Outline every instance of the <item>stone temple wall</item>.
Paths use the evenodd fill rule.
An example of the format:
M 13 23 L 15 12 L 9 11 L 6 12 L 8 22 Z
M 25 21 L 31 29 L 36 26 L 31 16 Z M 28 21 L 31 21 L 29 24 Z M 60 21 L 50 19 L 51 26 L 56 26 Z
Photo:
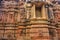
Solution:
M 56 1 L 51 2 L 51 0 L 50 1 L 48 0 L 43 0 L 39 1 L 41 0 L 37 1 L 35 0 L 31 1 L 27 0 L 29 1 L 25 0 L 27 1 L 23 0 L 24 1 L 20 0 L 4 0 L 0 2 L 1 3 L 0 8 L 0 40 L 60 40 L 60 34 L 59 29 L 60 31 L 59 26 L 60 26 L 59 21 L 60 20 L 59 11 L 60 10 L 57 6 L 56 8 L 56 5 L 57 4 Z M 55 2 L 56 4 L 54 4 Z M 37 8 L 39 9 L 36 9 Z

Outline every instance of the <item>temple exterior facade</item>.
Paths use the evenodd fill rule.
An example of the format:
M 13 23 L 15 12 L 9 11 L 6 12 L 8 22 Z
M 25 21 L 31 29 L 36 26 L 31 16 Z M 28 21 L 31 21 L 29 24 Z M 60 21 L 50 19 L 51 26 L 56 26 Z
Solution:
M 58 0 L 0 0 L 0 40 L 60 40 L 60 1 Z

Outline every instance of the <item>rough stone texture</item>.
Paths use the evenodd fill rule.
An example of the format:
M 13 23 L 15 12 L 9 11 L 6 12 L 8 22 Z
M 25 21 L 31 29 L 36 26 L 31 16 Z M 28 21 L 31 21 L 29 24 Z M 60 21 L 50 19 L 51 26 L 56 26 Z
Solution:
M 59 13 L 60 9 L 60 5 L 57 3 L 59 2 L 53 1 L 53 4 L 51 0 L 50 1 L 48 0 L 45 2 L 46 1 L 41 2 L 43 1 L 38 2 L 37 0 L 37 2 L 33 1 L 32 3 L 30 2 L 26 2 L 21 0 L 20 2 L 20 0 L 16 2 L 15 0 L 3 0 L 2 2 L 1 0 L 0 11 L 0 40 L 60 40 L 60 11 Z M 37 6 L 38 8 L 41 7 L 41 10 L 38 10 L 42 13 L 41 14 L 42 17 L 37 17 L 38 15 L 36 17 L 37 12 L 36 14 L 36 9 L 35 9 Z

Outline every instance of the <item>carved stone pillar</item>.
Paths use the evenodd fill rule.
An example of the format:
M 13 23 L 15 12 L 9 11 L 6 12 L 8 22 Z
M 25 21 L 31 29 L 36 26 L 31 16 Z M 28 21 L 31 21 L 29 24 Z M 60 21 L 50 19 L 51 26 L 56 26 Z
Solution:
M 31 18 L 36 18 L 35 11 L 35 5 L 33 5 L 31 9 Z
M 31 10 L 32 4 L 31 3 L 27 3 L 26 6 L 26 10 L 27 18 L 28 20 L 31 16 Z
M 42 18 L 45 19 L 47 19 L 47 15 L 48 17 L 47 12 L 47 8 L 46 10 L 45 5 L 42 6 L 42 12 L 41 10 L 42 14 Z

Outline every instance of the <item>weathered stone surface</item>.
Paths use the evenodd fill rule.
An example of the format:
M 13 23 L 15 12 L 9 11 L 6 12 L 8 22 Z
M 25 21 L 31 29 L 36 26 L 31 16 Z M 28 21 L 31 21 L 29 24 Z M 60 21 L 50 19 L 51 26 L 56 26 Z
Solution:
M 31 2 L 28 0 L 24 1 L 26 0 L 22 1 L 24 0 L 17 0 L 19 1 L 15 0 L 17 1 L 13 0 L 5 0 L 1 1 L 1 3 L 0 8 L 1 6 L 0 11 L 0 39 L 3 40 L 8 40 L 6 39 L 11 40 L 60 40 L 60 25 L 59 27 L 60 23 L 60 14 L 59 10 L 60 12 L 60 7 L 57 0 L 57 4 L 56 1 L 47 0 L 45 1 L 41 0 L 43 1 L 39 0 L 40 1 L 36 0 L 38 1 L 34 0 L 31 0 Z M 37 8 L 39 9 L 36 9 Z

